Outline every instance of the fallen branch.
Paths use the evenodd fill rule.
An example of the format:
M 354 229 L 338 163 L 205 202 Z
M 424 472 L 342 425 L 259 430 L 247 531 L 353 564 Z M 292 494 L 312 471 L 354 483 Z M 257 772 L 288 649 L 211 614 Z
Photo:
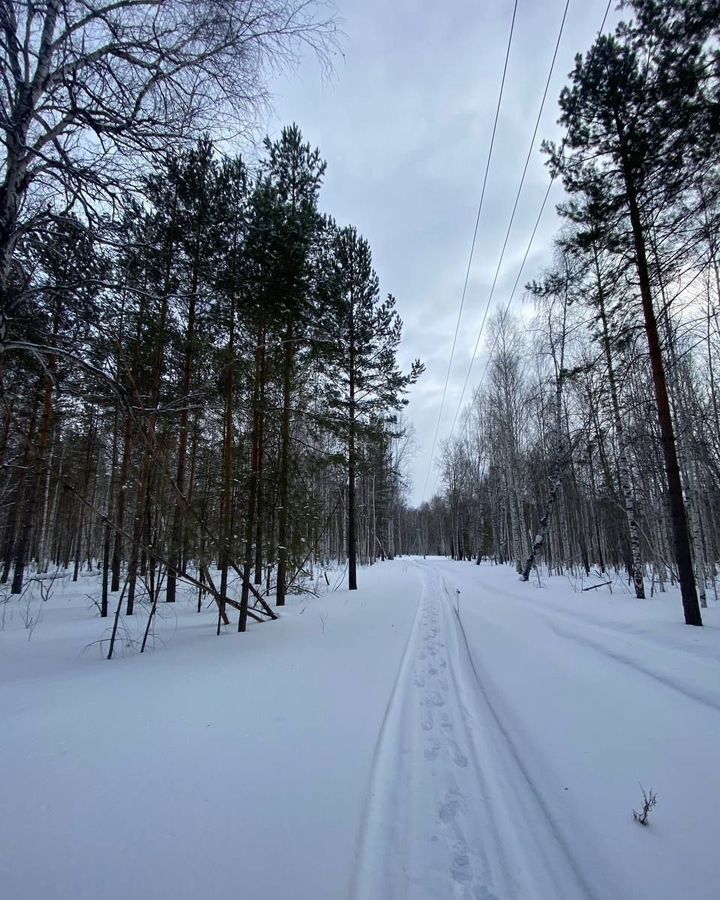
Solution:
M 208 566 L 204 565 L 202 568 L 210 588 L 210 593 L 221 600 L 223 605 L 227 605 L 239 611 L 241 607 L 239 602 L 221 594 L 216 587 L 209 570 Z M 249 609 L 248 616 L 257 622 L 261 622 L 265 621 L 256 613 Z M 225 614 L 223 624 L 229 624 L 229 620 Z
M 257 608 L 258 603 L 269 618 L 274 620 L 278 618 L 277 614 L 273 611 L 259 592 L 252 584 L 249 584 L 249 589 L 250 591 L 256 599 L 256 603 L 253 608 Z M 230 562 L 230 566 L 242 580 L 244 578 L 243 574 L 233 562 Z
M 241 605 L 235 601 L 220 594 L 209 575 L 208 567 L 204 567 L 208 583 L 204 584 L 189 574 L 177 571 L 177 579 L 186 582 L 211 594 L 218 605 L 224 624 L 229 624 L 229 620 L 222 606 L 228 605 L 239 610 Z M 74 494 L 80 502 L 99 517 L 100 521 L 109 526 L 112 530 L 131 541 L 133 537 L 129 533 L 112 521 L 93 504 L 80 494 L 71 483 L 61 477 L 60 479 L 64 486 Z M 157 548 L 151 546 L 140 540 L 137 545 L 150 554 L 161 564 L 167 568 L 171 568 L 167 560 L 157 552 Z M 253 620 L 259 622 L 266 621 L 255 614 L 248 613 Z M 277 618 L 276 614 L 272 614 L 271 618 Z

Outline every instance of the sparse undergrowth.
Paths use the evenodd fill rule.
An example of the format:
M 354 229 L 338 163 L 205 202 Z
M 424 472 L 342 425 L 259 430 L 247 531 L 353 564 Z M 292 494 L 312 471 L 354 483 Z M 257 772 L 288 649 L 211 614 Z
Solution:
M 649 816 L 651 811 L 655 808 L 657 801 L 657 796 L 651 788 L 646 792 L 644 788 L 640 785 L 643 797 L 643 803 L 641 811 L 633 810 L 633 820 L 646 827 L 649 823 Z

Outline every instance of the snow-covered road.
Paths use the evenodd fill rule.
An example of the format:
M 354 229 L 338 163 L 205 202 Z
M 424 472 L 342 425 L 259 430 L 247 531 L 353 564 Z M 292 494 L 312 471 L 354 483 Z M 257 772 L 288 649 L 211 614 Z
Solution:
M 135 897 L 265 900 L 573 900 L 712 900 L 720 895 L 720 862 L 715 847 L 720 828 L 720 608 L 708 609 L 704 630 L 684 627 L 676 594 L 638 603 L 621 588 L 580 593 L 563 577 L 522 585 L 509 568 L 409 558 L 361 571 L 361 590 L 293 601 L 278 622 L 252 628 L 248 635 L 211 636 L 212 612 L 196 616 L 189 600 L 159 624 L 161 643 L 153 653 L 107 662 L 82 647 L 99 636 L 100 621 L 92 616 L 82 592 L 69 586 L 49 603 L 31 637 L 11 618 L 0 633 L 0 896 L 20 900 L 118 900 Z M 632 811 L 641 801 L 639 782 L 658 793 L 658 804 L 647 829 L 632 821 Z
M 597 891 L 575 861 L 569 836 L 561 832 L 525 765 L 521 748 L 515 746 L 484 692 L 462 624 L 460 596 L 451 597 L 445 579 L 435 566 L 416 562 L 422 581 L 422 594 L 379 739 L 353 894 L 357 899 L 458 897 L 466 900 L 511 898 L 594 897 Z
M 422 583 L 422 595 L 379 740 L 354 887 L 356 898 L 497 898 L 503 900 L 661 898 L 718 897 L 720 868 L 707 838 L 720 826 L 715 799 L 720 799 L 717 753 L 720 748 L 720 647 L 717 608 L 709 611 L 705 630 L 686 628 L 667 597 L 640 604 L 631 598 L 575 592 L 559 578 L 540 588 L 518 582 L 508 570 L 435 560 L 413 561 Z M 630 815 L 641 799 L 640 782 L 660 795 L 649 829 L 638 826 Z

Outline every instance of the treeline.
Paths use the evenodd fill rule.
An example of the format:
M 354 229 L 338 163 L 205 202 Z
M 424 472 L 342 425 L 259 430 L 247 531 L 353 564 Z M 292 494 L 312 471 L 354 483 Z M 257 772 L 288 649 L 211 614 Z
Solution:
M 393 553 L 392 520 L 401 498 L 401 476 L 393 461 L 393 444 L 403 436 L 395 415 L 421 366 L 403 375 L 395 362 L 402 329 L 391 295 L 382 300 L 368 244 L 352 227 L 339 227 L 316 207 L 325 164 L 293 125 L 270 143 L 254 175 L 239 158 L 220 158 L 207 138 L 188 150 L 168 154 L 129 203 L 120 222 L 107 221 L 104 233 L 89 233 L 82 222 L 66 214 L 26 249 L 36 284 L 32 309 L 15 320 L 14 354 L 7 354 L 1 380 L 6 402 L 3 421 L 4 509 L 1 580 L 20 593 L 30 561 L 38 571 L 72 567 L 75 580 L 82 566 L 102 568 L 101 615 L 107 615 L 109 592 L 125 591 L 125 614 L 132 614 L 138 590 L 153 603 L 162 589 L 166 601 L 175 601 L 178 579 L 191 576 L 227 603 L 229 577 L 242 572 L 240 615 L 245 617 L 254 584 L 273 592 L 279 606 L 302 568 L 318 559 L 348 559 L 350 588 L 356 587 L 356 559 Z
M 534 320 L 500 309 L 488 343 L 489 360 L 485 377 L 465 415 L 463 431 L 445 446 L 442 461 L 444 495 L 414 513 L 413 525 L 425 549 L 464 558 L 490 556 L 501 562 L 512 561 L 525 580 L 541 559 L 555 572 L 624 569 L 638 599 L 670 582 L 680 584 L 686 622 L 698 625 L 709 592 L 716 599 L 719 558 L 720 430 L 718 375 L 720 364 L 720 55 L 720 6 L 704 0 L 634 0 L 626 5 L 634 16 L 579 57 L 560 100 L 563 141 L 545 146 L 552 175 L 562 180 L 568 198 L 559 209 L 566 223 L 557 239 L 554 264 L 527 289 L 535 304 Z
M 256 54 L 276 55 L 298 38 L 321 41 L 328 26 L 305 18 L 313 5 L 302 3 L 288 19 L 289 4 L 266 1 L 254 7 L 256 34 L 233 33 L 238 21 L 228 12 L 226 40 L 216 43 L 221 16 L 215 4 L 200 4 L 186 24 L 184 3 L 160 3 L 160 20 L 149 24 L 141 4 L 99 4 L 86 14 L 64 3 L 65 22 L 53 5 L 4 4 L 3 13 L 18 45 L 24 34 L 38 68 L 6 103 L 20 114 L 29 103 L 36 137 L 6 122 L 3 253 L 0 409 L 0 580 L 15 595 L 44 573 L 100 571 L 100 614 L 132 615 L 140 600 L 154 613 L 158 601 L 175 602 L 180 581 L 217 603 L 218 628 L 236 608 L 241 631 L 249 618 L 273 617 L 272 599 L 280 606 L 315 564 L 347 559 L 349 586 L 355 589 L 357 560 L 393 555 L 403 485 L 399 460 L 404 438 L 398 418 L 408 388 L 423 370 L 418 361 L 404 374 L 396 362 L 402 327 L 392 296 L 382 297 L 367 241 L 352 227 L 339 225 L 318 208 L 325 163 L 294 126 L 284 129 L 254 164 L 219 152 L 210 135 L 189 140 L 202 110 L 219 115 L 240 89 L 262 91 Z M 144 94 L 123 105 L 108 78 L 121 79 L 136 62 L 139 79 L 166 37 L 167 92 L 143 109 Z M 122 47 L 105 53 L 103 73 L 95 73 L 76 41 L 78 31 L 99 39 L 107 28 Z M 77 91 L 46 78 L 48 71 L 66 79 L 69 54 L 87 80 L 87 108 L 77 110 Z M 209 30 L 192 34 L 195 57 L 178 59 L 177 35 L 196 26 L 203 13 Z M 50 99 L 66 109 L 49 144 L 43 138 Z M 173 62 L 189 76 L 188 95 L 178 94 Z M 114 102 L 114 122 L 90 112 L 101 100 L 107 117 Z M 14 46 L 6 30 L 5 63 L 12 67 Z M 263 24 L 278 27 L 269 48 Z M 182 140 L 176 150 L 169 136 L 176 127 Z M 230 66 L 246 64 L 244 82 Z M 54 159 L 43 172 L 41 149 Z M 164 82 L 156 70 L 147 91 Z M 197 79 L 205 77 L 207 93 L 198 92 Z

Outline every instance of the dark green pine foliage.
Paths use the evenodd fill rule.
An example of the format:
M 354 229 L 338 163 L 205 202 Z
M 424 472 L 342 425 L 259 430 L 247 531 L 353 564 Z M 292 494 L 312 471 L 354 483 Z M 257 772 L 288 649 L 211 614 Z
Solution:
M 325 315 L 323 319 L 326 331 L 334 339 L 327 351 L 327 426 L 334 430 L 345 446 L 347 469 L 347 545 L 349 590 L 357 589 L 357 529 L 356 482 L 361 441 L 375 438 L 383 424 L 407 402 L 403 395 L 425 369 L 418 360 L 414 361 L 408 374 L 398 368 L 397 355 L 402 333 L 402 322 L 395 308 L 395 299 L 389 294 L 385 300 L 380 299 L 378 277 L 373 268 L 369 245 L 352 226 L 335 230 L 332 246 L 332 267 L 328 275 Z
M 243 263 L 244 301 L 242 311 L 247 348 L 252 359 L 246 387 L 249 398 L 249 461 L 245 494 L 246 502 L 242 517 L 244 525 L 243 544 L 243 572 L 238 630 L 245 631 L 253 564 L 262 551 L 263 501 L 267 396 L 270 378 L 269 368 L 268 341 L 272 336 L 275 317 L 275 295 L 273 289 L 273 276 L 277 251 L 275 233 L 280 221 L 280 213 L 273 188 L 267 178 L 260 176 L 251 192 L 248 207 L 248 221 L 244 245 Z
M 154 174 L 144 180 L 144 204 L 138 198 L 130 202 L 119 226 L 117 240 L 120 250 L 115 260 L 114 279 L 118 296 L 114 300 L 115 306 L 122 308 L 122 315 L 115 315 L 113 335 L 116 374 L 127 393 L 130 403 L 115 406 L 122 423 L 119 456 L 120 462 L 114 506 L 115 526 L 111 563 L 111 592 L 120 591 L 122 563 L 127 563 L 128 609 L 133 612 L 138 548 L 142 527 L 142 508 L 134 510 L 134 498 L 144 507 L 146 492 L 141 492 L 139 481 L 150 465 L 147 443 L 153 425 L 152 418 L 145 415 L 145 410 L 159 403 L 164 359 L 164 349 L 168 336 L 168 318 L 169 298 L 174 285 L 173 267 L 178 237 L 175 225 L 176 193 L 161 174 Z
M 252 415 L 249 476 L 241 607 L 247 608 L 253 564 L 255 584 L 260 584 L 266 532 L 277 531 L 276 603 L 284 605 L 286 592 L 290 513 L 293 483 L 293 412 L 297 399 L 296 370 L 307 355 L 315 312 L 316 259 L 321 220 L 316 208 L 325 165 L 318 150 L 305 143 L 297 126 L 285 128 L 277 142 L 266 141 L 267 158 L 253 191 L 245 257 L 250 302 L 246 311 L 254 342 L 255 367 L 252 379 Z M 266 469 L 268 435 L 275 426 L 278 430 L 277 479 L 272 479 Z M 280 422 L 272 414 L 273 406 L 279 407 Z M 277 403 L 270 402 L 270 393 Z
M 277 518 L 277 558 L 276 603 L 280 606 L 285 604 L 289 536 L 289 518 L 293 471 L 292 446 L 292 404 L 295 391 L 296 365 L 298 357 L 305 357 L 312 324 L 316 318 L 316 280 L 317 243 L 321 236 L 322 221 L 317 208 L 318 197 L 326 165 L 319 152 L 303 141 L 299 127 L 294 125 L 284 129 L 276 143 L 266 139 L 265 146 L 268 153 L 267 178 L 277 204 L 274 235 L 277 251 L 272 280 L 274 311 L 282 349 L 280 366 L 282 386 Z
M 218 560 L 220 571 L 220 596 L 227 597 L 229 569 L 235 557 L 234 530 L 235 467 L 237 454 L 234 415 L 238 386 L 243 381 L 240 370 L 245 360 L 239 352 L 241 315 L 247 296 L 244 241 L 248 225 L 249 207 L 249 178 L 244 162 L 239 158 L 224 160 L 220 167 L 217 203 L 219 218 L 226 223 L 222 233 L 224 241 L 213 281 L 214 299 L 210 315 L 215 349 L 210 368 L 215 377 L 215 387 L 223 401 L 222 427 L 223 441 L 222 470 L 222 486 L 219 511 Z M 197 551 L 200 562 L 200 576 L 203 580 L 210 555 L 207 533 L 203 529 Z M 202 522 L 208 519 L 207 497 L 203 497 L 199 514 Z
M 223 222 L 218 169 L 211 141 L 204 137 L 194 148 L 169 159 L 168 177 L 176 192 L 177 200 L 174 224 L 178 234 L 176 265 L 177 288 L 172 310 L 179 332 L 179 342 L 174 360 L 177 380 L 175 401 L 180 408 L 175 479 L 177 492 L 185 498 L 187 488 L 187 466 L 190 412 L 193 400 L 193 387 L 203 346 L 206 352 L 209 333 L 206 322 L 212 299 L 212 278 L 222 259 L 227 222 Z M 178 569 L 184 570 L 185 563 L 183 550 L 186 504 L 180 499 L 174 505 L 169 541 L 166 601 L 175 601 Z
M 149 610 L 143 647 L 161 596 L 172 604 L 180 582 L 197 588 L 198 611 L 209 596 L 218 604 L 218 630 L 238 608 L 239 625 L 273 615 L 264 598 L 274 591 L 281 606 L 289 590 L 300 590 L 315 566 L 345 555 L 347 480 L 352 511 L 351 568 L 356 582 L 355 496 L 362 497 L 362 554 L 394 553 L 394 527 L 399 521 L 399 476 L 391 469 L 396 432 L 392 420 L 420 366 L 404 376 L 395 363 L 401 328 L 392 299 L 381 301 L 367 246 L 350 228 L 341 233 L 318 213 L 318 198 L 326 163 L 293 125 L 267 147 L 257 169 L 250 173 L 240 159 L 220 159 L 209 140 L 158 157 L 112 221 L 102 219 L 100 232 L 61 216 L 46 243 L 36 238 L 21 249 L 34 304 L 32 314 L 17 305 L 13 332 L 17 343 L 40 345 L 39 354 L 8 354 L 0 370 L 0 391 L 8 398 L 0 428 L 5 504 L 0 522 L 1 578 L 21 583 L 33 559 L 41 567 L 101 567 L 100 615 L 113 617 L 110 656 L 124 615 Z M 235 600 L 232 572 L 241 573 L 242 595 Z M 211 570 L 216 560 L 220 575 L 218 592 Z

